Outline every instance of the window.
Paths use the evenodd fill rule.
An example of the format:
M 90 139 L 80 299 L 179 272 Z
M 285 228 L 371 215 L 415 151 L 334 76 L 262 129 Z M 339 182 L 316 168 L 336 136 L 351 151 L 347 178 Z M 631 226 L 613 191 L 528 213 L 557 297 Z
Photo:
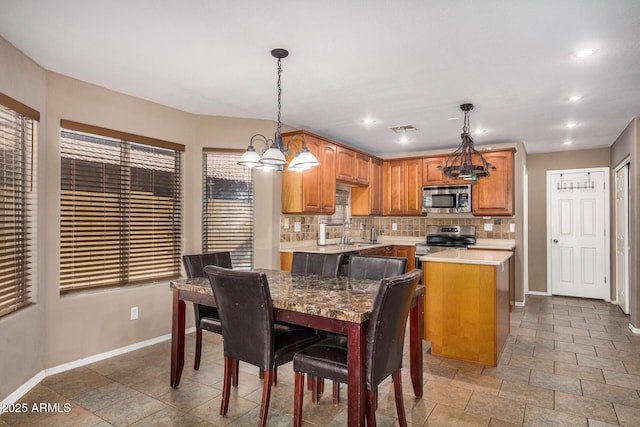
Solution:
M 249 270 L 253 268 L 254 216 L 254 200 L 253 177 L 251 169 L 236 164 L 243 152 L 206 150 L 203 155 L 203 252 L 230 251 L 234 268 Z
M 16 311 L 33 303 L 31 284 L 35 282 L 35 272 L 33 268 L 35 257 L 35 170 L 34 166 L 35 158 L 35 124 L 39 119 L 39 113 L 0 93 L 0 317 Z
M 61 207 L 60 292 L 64 293 L 80 289 L 151 282 L 180 276 L 181 222 L 182 188 L 181 179 L 182 145 L 63 120 L 60 143 L 61 157 Z

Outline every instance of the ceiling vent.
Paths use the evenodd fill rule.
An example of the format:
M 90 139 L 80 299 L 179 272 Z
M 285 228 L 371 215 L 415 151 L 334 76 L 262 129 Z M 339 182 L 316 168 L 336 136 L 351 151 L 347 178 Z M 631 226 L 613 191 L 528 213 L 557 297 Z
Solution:
M 416 131 L 418 130 L 415 126 L 411 125 L 402 125 L 398 126 L 390 127 L 389 129 L 396 133 L 403 133 Z

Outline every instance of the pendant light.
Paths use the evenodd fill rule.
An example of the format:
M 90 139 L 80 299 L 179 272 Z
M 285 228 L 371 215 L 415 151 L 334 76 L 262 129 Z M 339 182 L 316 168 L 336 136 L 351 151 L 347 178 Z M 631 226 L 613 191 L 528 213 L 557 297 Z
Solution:
M 304 139 L 304 135 L 294 135 L 288 140 L 286 148 L 283 143 L 281 128 L 282 127 L 281 118 L 281 77 L 282 71 L 281 60 L 287 57 L 289 53 L 286 49 L 279 48 L 271 50 L 271 55 L 277 59 L 277 70 L 278 76 L 277 85 L 278 91 L 277 114 L 277 122 L 276 131 L 273 139 L 268 139 L 264 135 L 260 134 L 253 135 L 246 151 L 239 160 L 237 164 L 251 168 L 255 167 L 263 170 L 282 170 L 287 163 L 285 158 L 285 154 L 290 154 L 291 150 L 291 146 L 297 142 L 301 142 L 301 148 L 289 165 L 287 170 L 294 171 L 303 171 L 319 165 L 319 161 L 309 150 Z M 254 144 L 261 141 L 265 146 L 265 151 L 261 156 L 255 151 Z
M 468 179 L 475 182 L 478 177 L 486 177 L 490 176 L 489 169 L 496 170 L 494 166 L 487 162 L 480 152 L 475 149 L 472 137 L 469 132 L 469 111 L 473 110 L 473 104 L 466 103 L 459 106 L 464 113 L 464 121 L 461 145 L 453 152 L 449 155 L 442 170 L 446 177 Z

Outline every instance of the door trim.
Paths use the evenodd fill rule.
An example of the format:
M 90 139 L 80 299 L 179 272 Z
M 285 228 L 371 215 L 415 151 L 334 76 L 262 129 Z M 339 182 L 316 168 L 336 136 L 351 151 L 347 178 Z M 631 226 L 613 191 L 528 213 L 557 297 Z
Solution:
M 612 290 L 610 263 L 610 241 L 611 237 L 610 210 L 610 167 L 586 168 L 554 170 L 548 170 L 546 173 L 546 236 L 547 243 L 546 247 L 547 251 L 547 290 L 546 295 L 552 296 L 552 282 L 551 259 L 552 246 L 551 225 L 551 205 L 550 178 L 552 174 L 569 173 L 603 172 L 603 175 L 605 195 L 604 200 L 604 220 L 605 228 L 604 251 L 604 270 L 606 286 L 606 290 L 603 296 L 604 301 L 610 302 Z
M 630 196 L 630 167 L 631 163 L 630 156 L 626 156 L 619 164 L 615 166 L 613 171 L 614 179 L 614 200 L 616 200 L 614 207 L 614 228 L 615 232 L 614 237 L 615 246 L 614 267 L 616 278 L 615 288 L 613 288 L 615 297 L 615 302 L 619 307 L 618 294 L 619 277 L 618 264 L 617 237 L 618 233 L 617 225 L 617 200 L 615 195 L 617 190 L 617 173 L 624 168 L 627 167 L 627 181 L 626 188 L 627 192 L 626 197 L 627 198 L 626 233 L 627 242 L 626 249 L 626 268 L 624 274 L 626 274 L 626 286 L 625 293 L 626 297 L 625 306 L 627 309 L 626 315 L 630 313 L 630 295 L 631 279 L 630 274 L 631 272 L 629 262 L 631 261 L 630 256 L 630 247 L 631 243 L 630 228 L 631 215 Z M 621 308 L 624 313 L 624 308 Z

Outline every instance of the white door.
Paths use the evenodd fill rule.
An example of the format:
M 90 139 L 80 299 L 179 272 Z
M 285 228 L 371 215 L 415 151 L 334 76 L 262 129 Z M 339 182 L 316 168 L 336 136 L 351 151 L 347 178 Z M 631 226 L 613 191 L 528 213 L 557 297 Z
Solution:
M 602 299 L 609 300 L 608 269 L 608 208 L 608 168 L 547 171 L 548 233 L 548 269 L 550 277 L 549 283 L 551 294 Z
M 625 313 L 629 315 L 629 174 L 629 165 L 628 163 L 616 170 L 615 179 L 615 211 L 616 219 L 615 223 L 616 241 L 616 299 L 618 304 Z

